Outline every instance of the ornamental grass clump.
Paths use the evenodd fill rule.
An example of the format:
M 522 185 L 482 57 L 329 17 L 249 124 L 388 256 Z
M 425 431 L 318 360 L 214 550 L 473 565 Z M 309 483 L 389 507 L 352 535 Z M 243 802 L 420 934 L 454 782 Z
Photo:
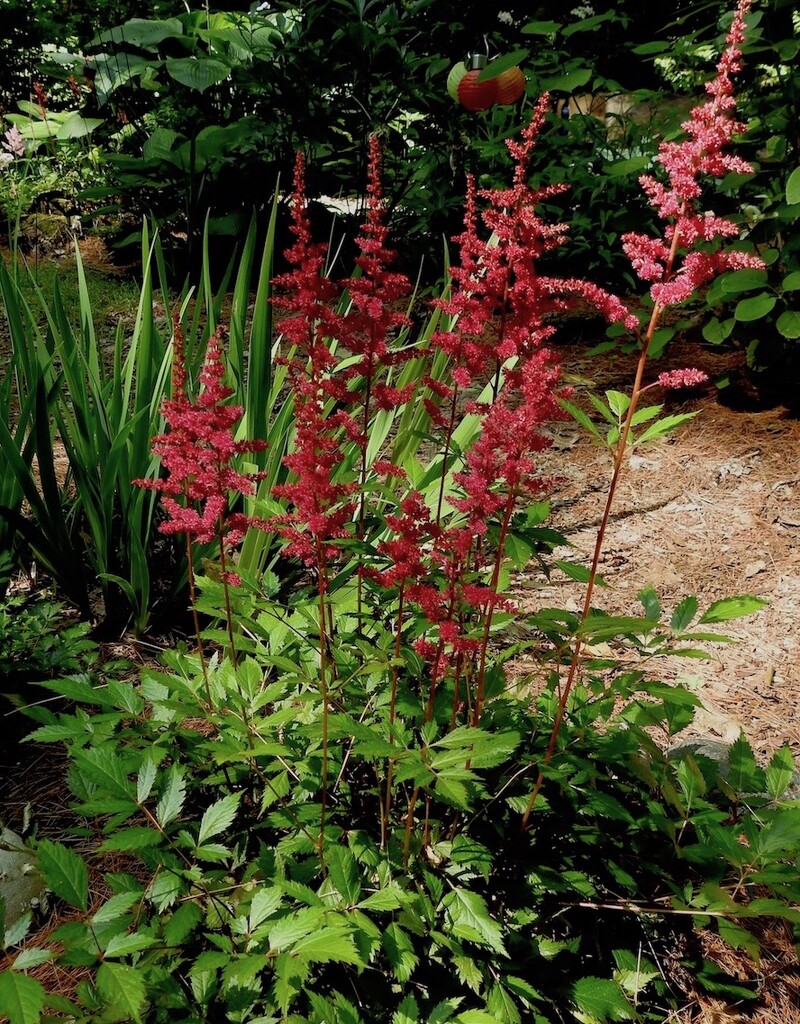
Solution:
M 705 626 L 760 607 L 752 598 L 717 602 L 703 613 L 689 595 L 664 619 L 654 591 L 642 592 L 643 617 L 616 617 L 548 608 L 516 616 L 510 572 L 536 556 L 545 571 L 564 538 L 546 528 L 548 479 L 537 462 L 567 394 L 552 347 L 553 315 L 580 298 L 631 329 L 634 318 L 617 298 L 584 282 L 539 275 L 535 261 L 565 234 L 538 216 L 544 194 L 527 188 L 527 164 L 549 108 L 545 98 L 510 152 L 516 169 L 510 190 L 470 191 L 452 291 L 436 312 L 442 326 L 412 347 L 403 308 L 409 282 L 393 271 L 381 200 L 378 143 L 371 142 L 367 219 L 359 237 L 358 271 L 342 288 L 324 276 L 325 250 L 313 242 L 306 210 L 303 160 L 296 163 L 289 270 L 275 281 L 285 373 L 294 407 L 293 430 L 269 507 L 255 520 L 244 520 L 236 504 L 243 494 L 260 513 L 244 458 L 253 448 L 232 434 L 240 414 L 224 384 L 223 331 L 212 336 L 197 398 L 189 397 L 177 323 L 172 401 L 163 408 L 169 431 L 154 444 L 168 476 L 150 486 L 165 497 L 165 529 L 198 541 L 217 541 L 221 570 L 198 580 L 204 612 L 228 624 L 198 632 L 199 654 L 170 650 L 137 681 L 75 677 L 50 687 L 97 712 L 34 708 L 39 742 L 65 742 L 71 762 L 67 780 L 79 815 L 95 820 L 100 846 L 90 865 L 103 872 L 107 901 L 90 900 L 88 864 L 68 843 L 37 842 L 38 867 L 51 891 L 75 912 L 47 941 L 15 952 L 0 975 L 0 1003 L 15 1024 L 34 1024 L 53 1013 L 84 1022 L 279 1024 L 560 1024 L 565 1020 L 664 1020 L 681 999 L 662 963 L 702 920 L 732 943 L 754 948 L 745 918 L 767 913 L 791 918 L 800 888 L 790 866 L 798 856 L 795 810 L 780 803 L 793 775 L 790 752 L 779 751 L 764 771 L 743 739 L 732 748 L 727 778 L 699 757 L 672 763 L 660 750 L 691 720 L 697 697 L 649 675 L 658 655 L 695 655 Z M 244 527 L 275 532 L 283 547 L 267 573 L 237 577 L 230 547 Z M 85 972 L 70 992 L 53 994 L 29 972 L 55 960 Z M 512 656 L 532 651 L 546 679 L 536 690 L 507 671 Z M 612 653 L 584 663 L 570 653 L 590 638 Z M 697 376 L 685 370 L 659 386 L 696 384 Z M 5 935 L 12 948 L 26 935 L 20 926 Z M 523 640 L 503 633 L 519 617 Z

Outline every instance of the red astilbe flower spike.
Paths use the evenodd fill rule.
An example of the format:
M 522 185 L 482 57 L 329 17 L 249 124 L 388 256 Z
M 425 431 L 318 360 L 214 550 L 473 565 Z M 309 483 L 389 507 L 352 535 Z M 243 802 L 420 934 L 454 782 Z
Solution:
M 290 482 L 274 488 L 273 493 L 290 501 L 292 508 L 284 515 L 273 518 L 272 524 L 288 542 L 287 553 L 298 557 L 310 566 L 319 560 L 319 542 L 325 557 L 331 556 L 335 550 L 324 542 L 333 538 L 346 536 L 345 523 L 352 517 L 353 506 L 350 500 L 355 485 L 334 482 L 334 471 L 341 461 L 340 445 L 334 434 L 335 425 L 325 417 L 325 400 L 332 397 L 342 400 L 347 387 L 333 377 L 336 361 L 329 348 L 328 339 L 342 335 L 341 317 L 331 308 L 339 289 L 324 275 L 326 246 L 313 243 L 306 207 L 304 161 L 299 153 L 295 165 L 291 228 L 295 241 L 285 254 L 293 270 L 275 278 L 273 283 L 280 291 L 273 298 L 274 305 L 288 314 L 277 323 L 277 330 L 296 347 L 296 354 L 288 364 L 295 409 L 295 434 L 293 451 L 282 460 L 295 477 Z
M 226 404 L 233 391 L 224 385 L 223 347 L 227 332 L 220 326 L 210 338 L 200 378 L 201 390 L 193 402 L 187 394 L 187 380 L 182 330 L 176 313 L 174 321 L 172 375 L 172 397 L 162 403 L 162 412 L 169 431 L 152 439 L 152 451 L 159 455 L 167 475 L 166 479 L 133 481 L 136 485 L 159 492 L 168 518 L 158 528 L 164 534 L 183 533 L 202 544 L 218 538 L 226 547 L 238 544 L 249 524 L 265 525 L 239 513 L 227 515 L 229 493 L 252 494 L 260 475 L 240 473 L 232 464 L 236 456 L 262 450 L 266 445 L 260 441 L 235 441 L 234 430 L 244 410 L 239 406 Z
M 635 233 L 623 235 L 623 247 L 640 279 L 651 282 L 651 297 L 660 307 L 674 305 L 690 297 L 696 289 L 724 271 L 747 268 L 760 269 L 764 264 L 758 256 L 737 252 L 695 250 L 688 253 L 676 273 L 672 264 L 678 249 L 735 237 L 739 234 L 739 227 L 729 220 L 698 208 L 703 177 L 720 177 L 730 172 L 749 173 L 752 167 L 739 157 L 724 151 L 735 135 L 744 131 L 746 127 L 735 119 L 735 103 L 732 77 L 742 69 L 741 45 L 745 36 L 745 18 L 752 0 L 740 0 L 726 38 L 726 47 L 717 66 L 717 75 L 705 86 L 710 99 L 691 110 L 690 119 L 681 125 L 687 136 L 684 140 L 661 143 L 657 159 L 667 174 L 667 184 L 647 174 L 640 179 L 643 189 L 660 217 L 668 222 L 663 242 Z

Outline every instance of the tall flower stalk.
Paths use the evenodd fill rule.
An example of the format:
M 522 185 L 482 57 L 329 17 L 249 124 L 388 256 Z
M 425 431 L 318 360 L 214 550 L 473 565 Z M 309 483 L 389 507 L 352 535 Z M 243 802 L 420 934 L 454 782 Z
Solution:
M 653 307 L 645 330 L 640 339 L 640 350 L 629 404 L 614 453 L 613 468 L 602 517 L 597 532 L 578 630 L 588 619 L 609 520 L 623 468 L 631 428 L 641 395 L 650 385 L 645 385 L 645 373 L 650 345 L 667 309 L 684 301 L 723 271 L 748 268 L 761 269 L 764 264 L 758 256 L 709 246 L 737 236 L 740 228 L 730 220 L 702 209 L 703 178 L 717 178 L 731 172 L 747 173 L 753 170 L 747 162 L 724 150 L 747 127 L 736 120 L 733 76 L 741 69 L 746 17 L 752 0 L 740 0 L 733 18 L 715 77 L 705 86 L 710 99 L 694 108 L 682 128 L 687 136 L 681 141 L 662 142 L 657 159 L 666 174 L 666 181 L 645 174 L 639 181 L 665 226 L 661 239 L 634 233 L 623 236 L 623 248 L 640 280 L 649 283 Z M 526 828 L 544 779 L 544 770 L 552 759 L 568 701 L 579 674 L 583 643 L 579 631 L 574 644 L 566 678 L 559 688 L 558 703 L 549 741 L 521 824 Z

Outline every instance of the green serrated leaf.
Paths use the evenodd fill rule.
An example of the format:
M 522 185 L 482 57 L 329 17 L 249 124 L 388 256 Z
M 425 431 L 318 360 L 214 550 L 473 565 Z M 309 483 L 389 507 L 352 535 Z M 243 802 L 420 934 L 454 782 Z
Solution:
M 723 622 L 752 614 L 764 608 L 769 602 L 764 599 L 749 595 L 742 595 L 723 599 L 713 603 L 701 617 L 699 622 L 703 624 Z
M 45 991 L 40 983 L 24 974 L 13 971 L 6 971 L 0 975 L 0 1006 L 11 1024 L 39 1024 L 41 1014 L 45 1004 Z
M 261 887 L 255 892 L 251 901 L 249 915 L 249 926 L 251 931 L 255 930 L 260 924 L 270 918 L 279 909 L 283 896 L 282 892 L 278 887 Z
M 480 944 L 488 946 L 503 956 L 507 956 L 500 926 L 491 918 L 485 900 L 479 895 L 464 889 L 455 889 L 445 897 L 444 904 L 452 924 L 454 934 L 460 935 Z
M 332 849 L 326 858 L 330 878 L 334 886 L 349 906 L 355 905 L 359 901 L 361 892 L 361 882 L 359 868 L 351 851 L 345 847 L 338 846 Z
M 680 602 L 674 610 L 670 620 L 670 624 L 672 629 L 679 633 L 687 629 L 694 619 L 697 613 L 698 603 L 696 596 L 690 594 Z
M 97 990 L 105 1005 L 104 1020 L 116 1022 L 140 1021 L 142 1009 L 145 1003 L 146 991 L 144 976 L 140 971 L 130 966 L 104 961 L 99 967 L 96 977 Z
M 231 825 L 236 815 L 239 803 L 242 797 L 242 793 L 232 793 L 220 799 L 205 810 L 201 821 L 198 836 L 198 846 L 202 845 L 206 840 L 223 832 Z
M 790 784 L 795 772 L 794 760 L 789 746 L 785 745 L 774 753 L 766 770 L 766 782 L 767 790 L 774 800 L 779 800 Z
M 408 935 L 396 923 L 392 923 L 383 933 L 382 942 L 388 961 L 397 980 L 401 982 L 407 982 L 411 976 L 418 962 L 418 958 L 414 951 L 413 945 Z
M 156 808 L 156 817 L 159 823 L 163 827 L 175 820 L 180 815 L 185 797 L 185 782 L 180 768 L 174 766 L 169 770 L 163 791 Z
M 137 800 L 141 805 L 145 801 L 150 794 L 156 776 L 157 766 L 154 760 L 147 756 L 143 761 L 137 779 Z
M 88 869 L 82 857 L 61 844 L 42 839 L 37 850 L 39 868 L 48 887 L 59 897 L 72 906 L 83 910 L 87 910 L 88 890 Z
M 418 1024 L 419 1020 L 419 1008 L 415 998 L 412 994 L 408 994 L 402 1001 L 393 1015 L 392 1020 L 392 1024 Z
M 597 1021 L 604 1022 L 636 1019 L 636 1012 L 623 993 L 619 985 L 614 981 L 597 977 L 584 977 L 573 984 L 572 997 L 578 1007 Z

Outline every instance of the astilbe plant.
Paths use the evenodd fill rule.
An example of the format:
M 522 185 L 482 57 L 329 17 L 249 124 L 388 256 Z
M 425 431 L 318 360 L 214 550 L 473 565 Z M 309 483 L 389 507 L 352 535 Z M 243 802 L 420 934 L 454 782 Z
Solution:
M 186 538 L 189 587 L 201 660 L 202 652 L 195 586 L 195 545 L 214 542 L 218 545 L 232 656 L 234 652 L 232 616 L 227 588 L 240 582 L 238 575 L 230 566 L 229 551 L 241 541 L 245 531 L 257 521 L 240 512 L 230 512 L 230 495 L 252 494 L 260 475 L 243 473 L 236 468 L 235 461 L 239 456 L 264 449 L 263 441 L 235 441 L 234 430 L 242 415 L 242 407 L 228 403 L 234 391 L 224 384 L 224 358 L 225 330 L 221 325 L 209 339 L 199 381 L 199 393 L 194 399 L 189 395 L 183 334 L 178 313 L 173 317 L 172 394 L 161 406 L 168 431 L 153 438 L 152 449 L 160 458 L 166 477 L 134 480 L 135 485 L 159 492 L 166 517 L 158 529 L 165 535 L 181 534 Z
M 640 350 L 630 397 L 615 448 L 612 474 L 595 542 L 581 614 L 581 625 L 588 619 L 606 533 L 640 396 L 654 384 L 644 384 L 649 348 L 668 308 L 683 302 L 722 271 L 748 268 L 761 269 L 764 262 L 757 256 L 718 245 L 739 235 L 738 224 L 701 207 L 705 180 L 731 173 L 748 173 L 751 165 L 725 149 L 746 126 L 736 121 L 733 77 L 742 67 L 742 46 L 746 34 L 745 18 L 751 7 L 751 0 L 740 0 L 735 11 L 715 77 L 705 87 L 710 98 L 692 109 L 689 119 L 683 123 L 684 140 L 662 142 L 657 158 L 666 176 L 666 182 L 646 174 L 639 181 L 665 227 L 661 239 L 634 233 L 623 236 L 623 248 L 640 280 L 649 284 L 652 309 L 644 331 L 635 330 Z M 578 677 L 583 645 L 580 636 L 575 640 L 566 679 L 560 688 L 558 706 L 543 767 L 550 763 L 572 689 Z M 706 380 L 701 371 L 688 369 L 660 375 L 655 383 L 665 388 L 696 386 Z M 545 777 L 540 769 L 522 821 L 526 826 Z
M 781 751 L 764 773 L 743 741 L 730 755 L 745 798 L 731 815 L 732 774 L 715 795 L 716 770 L 690 760 L 674 770 L 652 742 L 651 728 L 689 721 L 694 695 L 612 666 L 599 695 L 579 679 L 554 780 L 529 832 L 519 833 L 533 773 L 548 762 L 564 711 L 555 688 L 532 699 L 507 692 L 503 652 L 492 650 L 496 628 L 511 609 L 505 576 L 517 508 L 549 487 L 537 464 L 564 389 L 550 340 L 552 315 L 579 298 L 630 328 L 631 316 L 618 299 L 581 282 L 540 276 L 535 263 L 565 232 L 541 221 L 525 170 L 548 104 L 543 99 L 519 142 L 509 145 L 516 169 L 512 189 L 471 193 L 448 312 L 456 321 L 433 339 L 432 356 L 449 355 L 453 378 L 445 383 L 431 370 L 428 390 L 433 466 L 388 457 L 366 442 L 380 416 L 408 397 L 389 372 L 403 362 L 405 280 L 392 272 L 380 195 L 378 143 L 371 145 L 369 207 L 348 309 L 325 272 L 325 251 L 313 243 L 306 211 L 302 160 L 296 166 L 290 270 L 278 279 L 276 298 L 296 419 L 282 484 L 272 492 L 284 510 L 256 527 L 277 531 L 294 566 L 294 589 L 242 580 L 234 633 L 228 589 L 237 582 L 230 549 L 248 524 L 233 503 L 256 482 L 236 464 L 253 446 L 233 439 L 240 412 L 224 384 L 224 331 L 212 335 L 196 398 L 190 398 L 179 323 L 175 327 L 172 399 L 163 408 L 169 430 L 155 442 L 166 476 L 146 483 L 165 499 L 164 531 L 201 543 L 218 543 L 231 650 L 197 671 L 193 654 L 166 651 L 161 669 L 144 668 L 141 685 L 118 679 L 96 689 L 81 677 L 61 683 L 61 694 L 101 709 L 96 717 L 37 708 L 37 740 L 67 742 L 71 764 L 67 779 L 81 814 L 97 819 L 109 901 L 95 906 L 84 860 L 65 844 L 39 840 L 36 861 L 49 887 L 76 911 L 51 937 L 65 952 L 32 946 L 0 963 L 0 1009 L 16 1024 L 35 1024 L 46 1012 L 88 1022 L 354 1024 L 503 1024 L 626 1019 L 660 1020 L 677 1000 L 656 964 L 663 949 L 674 953 L 674 928 L 661 925 L 660 900 L 673 893 L 680 922 L 713 910 L 731 941 L 748 942 L 735 898 L 747 890 L 753 915 L 798 902 L 796 821 L 776 804 L 792 778 L 791 755 Z M 52 958 L 88 972 L 70 1000 L 49 994 L 26 970 Z M 646 654 L 674 652 L 676 630 L 648 621 Z M 672 371 L 648 387 L 695 386 L 697 371 Z M 630 640 L 630 624 L 603 617 L 611 637 Z M 462 410 L 476 427 L 467 444 L 453 424 Z M 683 628 L 697 616 L 697 600 L 689 597 L 678 609 Z M 656 963 L 643 956 L 641 921 L 647 915 L 646 941 Z M 12 947 L 23 933 L 16 925 L 4 933 Z

